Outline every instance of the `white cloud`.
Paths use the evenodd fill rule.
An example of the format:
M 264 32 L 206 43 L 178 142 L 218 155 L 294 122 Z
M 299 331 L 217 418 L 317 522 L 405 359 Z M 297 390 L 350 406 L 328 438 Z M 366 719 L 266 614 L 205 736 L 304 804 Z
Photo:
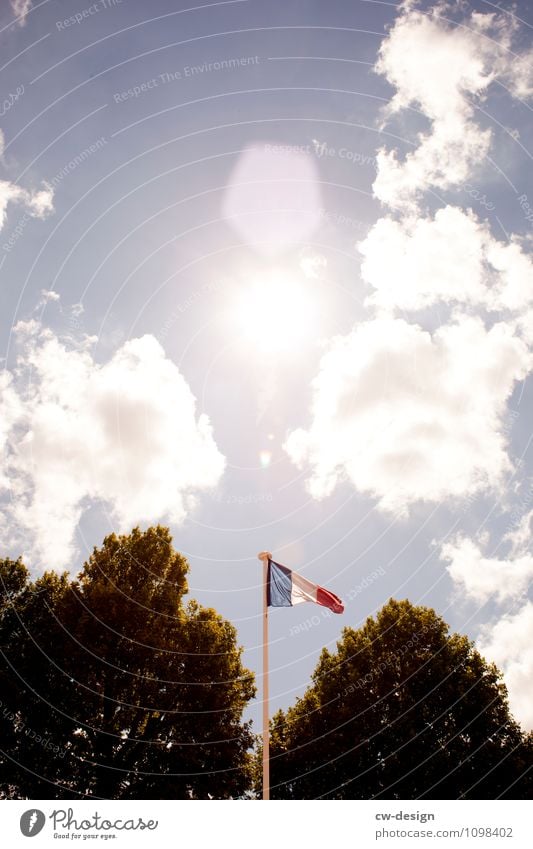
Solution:
M 12 201 L 21 200 L 22 190 L 18 186 L 8 181 L 0 180 L 0 230 L 5 223 L 7 206 Z
M 504 541 L 510 543 L 511 547 L 511 555 L 515 555 L 525 553 L 529 551 L 533 540 L 533 509 L 525 514 L 515 527 L 510 530 L 504 537 Z
M 380 151 L 374 192 L 398 213 L 379 219 L 359 248 L 363 256 L 361 275 L 373 290 L 367 301 L 377 318 L 357 326 L 349 336 L 334 339 L 313 384 L 312 423 L 289 434 L 285 447 L 295 464 L 310 470 L 309 489 L 318 499 L 330 493 L 340 479 L 347 479 L 360 491 L 376 497 L 381 508 L 405 513 L 413 502 L 474 495 L 489 488 L 503 485 L 511 469 L 504 418 L 507 402 L 517 381 L 524 379 L 531 368 L 531 316 L 533 264 L 516 236 L 506 244 L 493 237 L 489 227 L 471 211 L 448 205 L 431 216 L 419 213 L 418 202 L 429 187 L 447 188 L 463 183 L 489 150 L 491 132 L 476 125 L 475 103 L 481 101 L 497 78 L 515 92 L 523 56 L 511 53 L 516 28 L 502 15 L 473 13 L 456 26 L 445 20 L 449 7 L 439 2 L 422 14 L 414 1 L 402 3 L 397 21 L 382 44 L 376 68 L 395 88 L 388 115 L 415 106 L 429 121 L 429 129 L 420 133 L 415 149 L 400 162 L 397 151 Z M 414 324 L 393 317 L 396 311 L 419 311 L 436 304 L 452 306 L 452 320 L 430 335 Z M 499 312 L 501 320 L 489 329 L 481 318 L 458 314 L 459 310 L 469 313 Z
M 517 56 L 502 73 L 502 82 L 508 86 L 514 96 L 521 100 L 529 100 L 533 95 L 533 50 L 529 50 L 528 52 Z
M 516 614 L 505 616 L 496 623 L 485 627 L 478 644 L 480 652 L 486 657 L 497 664 L 505 672 L 505 682 L 508 688 L 512 712 L 525 728 L 529 729 L 533 728 L 533 702 L 531 695 L 533 684 L 533 604 L 528 601 Z
M 523 310 L 526 305 L 533 302 L 533 263 L 514 239 L 506 245 L 493 237 L 487 224 L 479 220 L 474 213 L 450 205 L 436 211 L 434 218 L 410 217 L 397 221 L 389 217 L 380 218 L 358 248 L 364 257 L 361 269 L 362 278 L 373 287 L 374 293 L 367 302 L 381 308 L 396 308 L 404 310 L 419 310 L 439 302 L 478 305 L 491 310 Z
M 419 109 L 430 121 L 429 131 L 419 133 L 415 149 L 399 160 L 397 150 L 380 149 L 377 159 L 378 173 L 373 187 L 376 197 L 393 208 L 414 209 L 422 193 L 432 187 L 443 190 L 461 184 L 468 176 L 472 169 L 484 160 L 491 143 L 491 131 L 476 124 L 474 104 L 485 97 L 490 86 L 497 78 L 516 96 L 524 97 L 531 94 L 531 54 L 514 54 L 511 49 L 516 28 L 509 18 L 492 14 L 473 13 L 455 27 L 439 15 L 447 10 L 445 5 L 437 4 L 426 13 L 416 10 L 413 3 L 406 3 L 381 48 L 375 70 L 386 78 L 396 90 L 386 112 L 390 115 L 411 107 Z
M 490 146 L 491 131 L 480 129 L 473 120 L 474 111 L 468 97 L 484 92 L 492 78 L 486 71 L 477 42 L 468 31 L 448 28 L 436 19 L 417 11 L 409 11 L 401 16 L 382 45 L 376 69 L 397 89 L 388 109 L 389 115 L 415 105 L 431 120 L 431 131 L 419 135 L 417 148 L 400 161 L 396 151 L 381 150 L 377 156 L 378 173 L 374 186 L 376 197 L 393 207 L 411 206 L 420 192 L 432 186 L 444 189 L 465 180 L 472 165 L 484 158 Z
M 448 572 L 462 595 L 482 604 L 491 598 L 500 603 L 504 601 L 517 598 L 526 592 L 533 578 L 533 555 L 525 553 L 512 559 L 501 559 L 485 557 L 476 543 L 460 535 L 453 541 L 441 547 L 441 559 L 448 563 Z
M 40 297 L 35 308 L 36 310 L 40 309 L 44 306 L 49 303 L 60 303 L 60 296 L 58 292 L 51 290 L 41 289 Z
M 511 602 L 521 602 L 518 613 L 504 616 L 500 620 L 483 625 L 478 641 L 479 651 L 504 670 L 512 712 L 527 728 L 533 728 L 533 708 L 531 704 L 531 693 L 533 686 L 533 606 L 525 597 L 533 579 L 533 556 L 530 551 L 533 538 L 533 509 L 524 515 L 521 520 L 504 535 L 502 542 L 511 548 L 505 559 L 486 557 L 480 549 L 487 544 L 488 539 L 475 542 L 460 535 L 449 543 L 441 547 L 441 559 L 448 562 L 448 571 L 461 596 L 478 603 L 483 603 L 489 600 L 500 604 Z
M 517 318 L 517 327 L 530 346 L 533 346 L 533 309 L 529 309 Z
M 20 400 L 13 386 L 13 380 L 11 375 L 7 370 L 0 373 L 0 459 L 5 450 L 10 433 L 21 415 L 22 407 Z M 0 461 L 0 493 L 8 487 L 8 481 Z
M 18 19 L 18 23 L 21 27 L 25 25 L 27 16 L 32 8 L 32 0 L 10 0 L 11 6 L 14 14 Z
M 9 181 L 0 180 L 0 230 L 4 226 L 7 213 L 7 207 L 10 202 L 18 202 L 26 206 L 31 216 L 38 218 L 44 218 L 48 214 L 53 211 L 53 200 L 54 192 L 52 188 L 45 183 L 44 188 L 37 191 L 29 191 Z
M 60 300 L 60 296 L 59 293 L 53 290 L 46 290 L 41 290 L 41 295 L 42 299 L 46 302 L 50 302 L 51 301 L 56 302 Z
M 53 200 L 54 192 L 53 188 L 44 182 L 44 188 L 38 191 L 30 193 L 24 191 L 23 200 L 29 208 L 32 215 L 38 218 L 43 218 L 53 211 Z
M 312 421 L 308 430 L 299 429 L 289 434 L 285 447 L 292 460 L 302 468 L 310 468 L 309 490 L 318 499 L 332 492 L 339 480 L 348 479 L 360 491 L 376 497 L 381 509 L 405 513 L 414 501 L 437 502 L 448 497 L 468 496 L 501 484 L 511 468 L 502 421 L 505 406 L 516 381 L 523 379 L 532 364 L 531 354 L 507 324 L 500 323 L 487 330 L 479 319 L 461 316 L 451 325 L 442 327 L 432 335 L 401 319 L 380 318 L 357 325 L 351 334 L 333 340 L 313 383 Z
M 32 556 L 48 568 L 67 566 L 74 553 L 74 531 L 85 507 L 93 500 L 105 501 L 120 529 L 125 530 L 137 521 L 182 521 L 194 503 L 194 493 L 216 485 L 226 464 L 214 441 L 207 415 L 197 416 L 194 395 L 176 366 L 166 358 L 160 345 L 151 335 L 126 342 L 105 365 L 97 364 L 88 350 L 73 350 L 50 331 L 43 331 L 36 321 L 18 326 L 22 349 L 17 369 L 16 396 L 12 397 L 14 382 L 8 378 L 1 400 L 17 411 L 17 427 L 9 429 L 3 455 L 4 476 L 9 477 L 13 497 L 7 511 L 22 533 L 33 540 Z

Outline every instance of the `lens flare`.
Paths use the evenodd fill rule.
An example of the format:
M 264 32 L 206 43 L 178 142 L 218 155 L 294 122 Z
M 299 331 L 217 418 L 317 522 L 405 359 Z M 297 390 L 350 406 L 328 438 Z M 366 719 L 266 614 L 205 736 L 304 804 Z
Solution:
M 272 455 L 270 451 L 264 450 L 259 452 L 259 456 L 260 464 L 262 468 L 267 468 L 271 463 Z

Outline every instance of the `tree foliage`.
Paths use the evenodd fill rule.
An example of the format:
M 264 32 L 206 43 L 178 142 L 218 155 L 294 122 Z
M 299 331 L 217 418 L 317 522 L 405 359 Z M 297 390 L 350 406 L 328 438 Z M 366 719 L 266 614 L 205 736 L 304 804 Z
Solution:
M 33 582 L 21 561 L 0 560 L 0 794 L 9 798 L 77 798 L 84 796 L 107 798 L 229 798 L 242 795 L 249 787 L 253 737 L 249 724 L 242 721 L 243 710 L 255 691 L 252 674 L 242 665 L 235 629 L 214 610 L 204 608 L 194 601 L 185 604 L 187 560 L 173 549 L 169 530 L 160 526 L 122 536 L 110 535 L 91 556 L 76 581 L 49 571 Z
M 465 636 L 450 634 L 444 621 L 430 608 L 412 606 L 411 602 L 390 600 L 375 618 L 369 618 L 361 629 L 345 628 L 336 652 L 323 651 L 308 690 L 289 710 L 276 713 L 271 724 L 271 785 L 273 798 L 309 799 L 314 798 L 360 799 L 373 798 L 408 799 L 421 798 L 531 798 L 533 751 L 531 736 L 526 738 L 509 713 L 506 689 L 495 665 L 487 663 Z

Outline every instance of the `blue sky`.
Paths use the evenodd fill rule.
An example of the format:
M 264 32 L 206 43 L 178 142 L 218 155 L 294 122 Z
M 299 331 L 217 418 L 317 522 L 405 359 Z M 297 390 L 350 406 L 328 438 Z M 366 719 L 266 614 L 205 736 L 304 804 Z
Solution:
M 271 611 L 272 709 L 289 704 L 304 691 L 322 645 L 334 646 L 344 625 L 358 626 L 391 596 L 433 606 L 455 629 L 466 632 L 505 670 L 513 710 L 527 728 L 533 724 L 529 695 L 533 678 L 533 606 L 527 595 L 533 574 L 531 432 L 533 182 L 531 176 L 532 6 L 523 1 L 504 11 L 491 3 L 273 2 L 242 0 L 193 6 L 169 1 L 76 2 L 14 0 L 1 4 L 0 37 L 3 81 L 0 264 L 0 540 L 4 554 L 23 555 L 35 574 L 47 567 L 75 571 L 105 534 L 159 521 L 171 525 L 176 547 L 189 558 L 191 594 L 235 622 L 248 666 L 259 672 L 260 596 L 258 551 L 269 548 L 278 560 L 345 598 L 346 614 L 326 616 L 311 604 Z

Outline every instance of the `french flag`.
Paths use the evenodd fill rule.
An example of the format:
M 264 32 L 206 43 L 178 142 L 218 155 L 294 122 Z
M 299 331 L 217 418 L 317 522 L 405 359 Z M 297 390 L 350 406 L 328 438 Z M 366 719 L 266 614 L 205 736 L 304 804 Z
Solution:
M 313 602 L 328 608 L 333 612 L 339 614 L 344 612 L 343 602 L 333 593 L 311 582 L 297 573 L 274 561 L 269 558 L 268 563 L 267 594 L 267 605 L 274 607 L 287 607 L 306 602 Z

